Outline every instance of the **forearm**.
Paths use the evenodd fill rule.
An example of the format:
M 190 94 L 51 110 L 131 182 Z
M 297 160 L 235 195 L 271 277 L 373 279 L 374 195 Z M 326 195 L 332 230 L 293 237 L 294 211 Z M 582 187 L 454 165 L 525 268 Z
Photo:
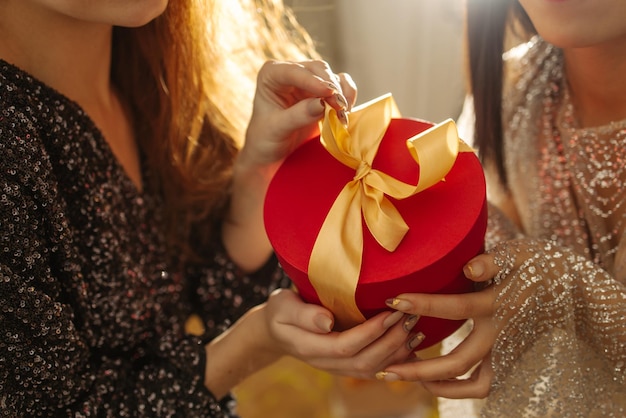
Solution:
M 265 195 L 270 181 L 277 167 L 272 166 L 260 166 L 246 163 L 246 155 L 240 155 L 235 165 L 234 170 L 231 199 L 228 214 L 222 228 L 222 237 L 224 245 L 231 259 L 244 271 L 251 272 L 261 267 L 273 252 L 265 231 L 263 219 L 263 210 Z
M 205 385 L 219 400 L 247 377 L 276 361 L 282 355 L 276 350 L 270 349 L 269 334 L 264 317 L 264 304 L 249 311 L 237 323 L 224 333 L 206 345 Z

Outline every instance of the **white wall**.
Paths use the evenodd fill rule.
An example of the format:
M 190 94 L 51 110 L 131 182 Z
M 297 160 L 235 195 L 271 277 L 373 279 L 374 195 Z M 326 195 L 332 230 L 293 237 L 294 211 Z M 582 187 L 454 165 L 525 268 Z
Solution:
M 403 115 L 422 118 L 436 123 L 448 117 L 456 119 L 460 112 L 464 96 L 463 21 L 463 0 L 286 0 L 286 4 L 291 4 L 300 20 L 318 43 L 321 51 L 336 71 L 345 71 L 350 73 L 359 87 L 359 103 L 388 92 L 392 93 Z

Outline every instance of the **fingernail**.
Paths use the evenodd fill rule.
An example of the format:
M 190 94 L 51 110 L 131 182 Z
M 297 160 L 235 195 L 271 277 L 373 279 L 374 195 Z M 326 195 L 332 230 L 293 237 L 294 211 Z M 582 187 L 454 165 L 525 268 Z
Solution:
M 425 337 L 424 333 L 419 332 L 416 334 L 408 340 L 407 345 L 407 350 L 412 351 L 417 347 L 424 341 Z
M 411 309 L 412 308 L 412 304 L 410 302 L 403 299 L 395 298 L 391 299 L 386 299 L 385 304 L 391 308 L 402 311 L 406 311 Z
M 326 86 L 336 92 L 338 92 L 340 91 L 339 87 L 335 84 L 334 83 L 325 81 Z
M 326 332 L 330 332 L 332 328 L 332 323 L 333 321 L 328 317 L 324 315 L 318 315 L 314 317 L 314 322 L 317 327 L 322 331 Z
M 338 118 L 342 124 L 346 127 L 348 126 L 348 117 L 346 112 L 342 109 L 341 109 L 337 111 L 337 114 Z
M 347 109 L 348 108 L 348 104 L 347 101 L 342 94 L 336 93 L 335 92 L 334 96 L 336 100 L 343 109 Z
M 383 327 L 385 328 L 389 328 L 398 322 L 404 315 L 404 313 L 399 311 L 395 311 L 386 318 L 383 322 Z
M 391 382 L 400 380 L 400 378 L 397 374 L 390 372 L 381 371 L 376 373 L 376 379 L 378 380 Z
M 466 264 L 464 268 L 464 273 L 467 278 L 472 279 L 478 278 L 482 276 L 484 272 L 484 268 L 481 262 L 472 262 L 467 264 Z
M 411 315 L 404 321 L 403 325 L 403 329 L 408 333 L 413 329 L 419 318 L 419 316 L 417 315 Z

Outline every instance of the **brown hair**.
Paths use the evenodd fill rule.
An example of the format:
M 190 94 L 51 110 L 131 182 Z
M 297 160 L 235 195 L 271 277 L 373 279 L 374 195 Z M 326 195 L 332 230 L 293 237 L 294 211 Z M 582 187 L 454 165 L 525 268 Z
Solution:
M 232 163 L 242 143 L 251 111 L 257 71 L 266 59 L 302 59 L 315 56 L 312 41 L 280 0 L 178 0 L 170 2 L 164 14 L 144 27 L 134 29 L 115 28 L 112 78 L 128 100 L 134 117 L 136 133 L 141 148 L 151 169 L 157 173 L 157 184 L 165 199 L 168 229 L 177 243 L 187 242 L 192 231 L 199 225 L 210 225 L 221 214 L 227 202 Z
M 474 142 L 477 146 L 482 161 L 494 164 L 502 184 L 507 186 L 507 177 L 504 165 L 504 159 L 502 117 L 502 99 L 504 71 L 504 64 L 502 58 L 506 45 L 506 36 L 512 33 L 524 38 L 536 32 L 527 15 L 517 0 L 467 0 L 467 38 L 468 42 L 470 86 L 474 103 L 475 118 Z

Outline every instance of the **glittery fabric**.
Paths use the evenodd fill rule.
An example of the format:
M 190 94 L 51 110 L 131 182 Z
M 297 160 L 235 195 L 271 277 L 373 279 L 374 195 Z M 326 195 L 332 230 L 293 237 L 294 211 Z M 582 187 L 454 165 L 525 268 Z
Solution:
M 262 302 L 283 277 L 273 261 L 253 276 L 243 276 L 225 255 L 219 244 L 206 264 L 174 268 L 175 262 L 166 255 L 166 243 L 161 226 L 163 204 L 159 195 L 147 188 L 139 192 L 124 172 L 94 124 L 75 103 L 11 65 L 0 62 L 0 416 L 17 417 L 69 416 L 76 417 L 228 417 L 235 416 L 231 397 L 219 401 L 203 386 L 205 357 L 204 342 L 218 334 L 252 305 Z M 208 333 L 201 338 L 184 334 L 184 321 L 192 311 L 204 318 Z M 149 170 L 144 168 L 144 179 L 149 178 Z
M 490 394 L 479 415 L 485 417 L 626 417 L 626 241 L 624 227 L 626 216 L 626 119 L 602 127 L 582 128 L 578 126 L 563 74 L 562 52 L 538 38 L 506 54 L 509 79 L 505 86 L 504 118 L 506 167 L 510 183 L 510 194 L 504 194 L 497 187 L 489 191 L 493 200 L 516 209 L 521 228 L 504 225 L 491 213 L 487 244 L 502 272 L 494 280 L 494 290 L 497 294 L 497 323 L 501 330 L 493 350 L 492 362 L 496 377 Z M 477 416 L 456 408 L 456 416 Z

